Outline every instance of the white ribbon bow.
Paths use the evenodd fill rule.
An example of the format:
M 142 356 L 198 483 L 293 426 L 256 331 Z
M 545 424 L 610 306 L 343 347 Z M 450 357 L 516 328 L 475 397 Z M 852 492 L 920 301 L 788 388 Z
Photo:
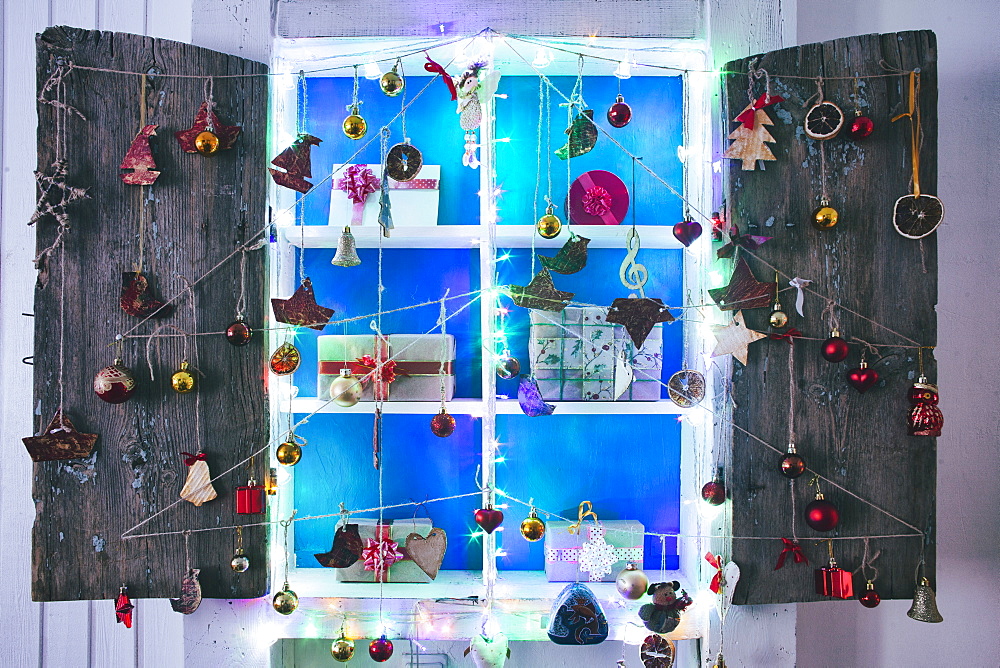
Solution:
M 803 288 L 811 283 L 812 281 L 808 279 L 804 279 L 799 277 L 794 277 L 789 283 L 789 285 L 797 290 L 795 305 L 798 315 L 804 317 L 803 309 L 804 295 Z

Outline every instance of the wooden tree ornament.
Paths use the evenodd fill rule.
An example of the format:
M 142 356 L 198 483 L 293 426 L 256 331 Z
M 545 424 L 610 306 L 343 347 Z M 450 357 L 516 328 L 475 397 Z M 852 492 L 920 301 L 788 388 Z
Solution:
M 733 121 L 740 123 L 738 127 L 730 133 L 729 138 L 734 140 L 725 153 L 724 157 L 742 161 L 742 169 L 746 171 L 756 170 L 757 160 L 775 161 L 775 157 L 766 143 L 772 143 L 776 141 L 770 134 L 765 126 L 771 126 L 773 123 L 764 109 L 754 109 L 754 104 L 749 104 L 739 116 L 749 113 L 753 114 L 752 128 L 747 128 L 738 115 Z

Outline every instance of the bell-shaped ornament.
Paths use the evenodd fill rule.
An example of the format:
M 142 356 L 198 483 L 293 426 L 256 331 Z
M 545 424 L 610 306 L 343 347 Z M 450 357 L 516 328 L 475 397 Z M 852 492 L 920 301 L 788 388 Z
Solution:
M 915 591 L 912 605 L 906 615 L 914 620 L 931 623 L 939 623 L 944 621 L 937 607 L 935 591 L 931 588 L 928 578 L 923 577 L 917 586 Z
M 553 643 L 563 645 L 590 645 L 602 643 L 608 637 L 609 629 L 607 619 L 595 595 L 585 584 L 571 583 L 565 587 L 553 604 L 547 635 Z
M 356 241 L 348 225 L 341 236 L 335 256 L 331 262 L 333 266 L 350 267 L 361 265 L 361 261 L 356 252 Z

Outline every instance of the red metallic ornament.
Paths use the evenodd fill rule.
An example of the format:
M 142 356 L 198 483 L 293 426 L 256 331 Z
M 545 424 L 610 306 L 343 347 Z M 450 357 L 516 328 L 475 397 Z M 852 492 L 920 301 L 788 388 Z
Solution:
M 685 220 L 674 225 L 673 230 L 673 234 L 685 247 L 689 247 L 693 242 L 701 236 L 703 230 L 701 225 L 695 221 Z
M 709 505 L 716 506 L 723 504 L 726 499 L 726 490 L 721 475 L 717 475 L 714 479 L 703 486 L 701 492 L 702 497 Z
M 381 637 L 372 641 L 369 646 L 369 652 L 370 656 L 374 661 L 379 663 L 387 661 L 393 655 L 393 643 L 383 634 Z
M 847 599 L 853 597 L 853 588 L 852 573 L 838 567 L 836 561 L 831 556 L 828 567 L 814 570 L 815 578 L 816 593 L 833 598 Z
M 866 362 L 862 360 L 859 367 L 848 372 L 847 377 L 847 382 L 860 393 L 864 393 L 879 381 L 879 375 L 875 370 L 868 367 Z
M 117 623 L 123 623 L 126 628 L 132 628 L 132 621 L 133 611 L 135 607 L 130 600 L 127 594 L 127 587 L 123 585 L 120 589 L 120 593 L 115 600 L 115 610 Z
M 873 121 L 868 117 L 860 115 L 860 113 L 852 122 L 848 131 L 851 137 L 856 140 L 864 139 L 871 135 L 874 129 Z
M 834 363 L 838 363 L 846 359 L 849 353 L 849 348 L 847 342 L 842 338 L 837 330 L 834 330 L 829 338 L 823 342 L 821 349 L 821 354 L 826 361 Z
M 781 474 L 788 478 L 793 479 L 799 477 L 805 471 L 806 467 L 804 459 L 798 454 L 794 443 L 789 443 L 787 453 L 780 463 L 780 470 Z
M 607 113 L 607 119 L 610 125 L 616 128 L 622 128 L 630 122 L 632 114 L 630 106 L 624 102 L 624 97 L 620 94 L 616 97 L 616 101 L 609 109 Z
M 944 421 L 943 414 L 937 404 L 939 400 L 938 389 L 935 385 L 929 383 L 925 376 L 920 376 L 910 389 L 909 400 L 913 407 L 910 411 L 909 418 L 909 431 L 912 436 L 928 436 L 935 437 L 940 436 Z
M 490 507 L 475 511 L 475 522 L 487 533 L 492 533 L 502 522 L 504 518 L 502 511 Z
M 118 404 L 125 402 L 134 395 L 137 385 L 134 377 L 129 369 L 123 365 L 121 359 L 116 359 L 113 365 L 105 367 L 98 372 L 94 379 L 93 388 L 98 397 L 107 403 Z
M 815 500 L 806 506 L 805 513 L 805 521 L 812 528 L 817 531 L 831 531 L 838 525 L 840 517 L 839 511 L 835 505 L 825 499 L 822 493 L 817 492 Z
M 430 425 L 432 433 L 437 436 L 442 438 L 451 436 L 455 432 L 456 422 L 454 417 L 448 414 L 443 407 L 439 414 L 432 417 Z
M 859 596 L 859 601 L 865 608 L 873 608 L 879 605 L 881 599 L 878 593 L 874 590 L 874 586 L 873 582 L 869 580 L 867 583 L 865 593 Z
M 264 486 L 258 484 L 255 480 L 251 478 L 246 485 L 237 487 L 235 496 L 236 500 L 236 514 L 259 514 L 265 512 L 265 498 L 266 494 Z
M 241 314 L 226 330 L 226 338 L 229 343 L 235 346 L 244 346 L 248 344 L 252 337 L 252 332 L 248 325 L 246 324 Z

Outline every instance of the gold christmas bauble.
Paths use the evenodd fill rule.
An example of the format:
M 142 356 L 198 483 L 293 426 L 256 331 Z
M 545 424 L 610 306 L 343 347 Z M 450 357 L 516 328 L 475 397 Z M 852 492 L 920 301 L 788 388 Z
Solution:
M 771 312 L 769 319 L 770 325 L 775 328 L 782 328 L 786 326 L 788 322 L 788 316 L 779 308 L 777 308 Z
M 276 458 L 280 464 L 287 466 L 293 466 L 298 463 L 302 455 L 301 447 L 297 443 L 289 441 L 279 445 L 276 451 Z
M 404 85 L 404 80 L 399 75 L 395 68 L 383 74 L 380 80 L 380 88 L 384 94 L 390 97 L 394 97 L 398 95 L 403 91 Z
M 242 549 L 239 549 L 236 554 L 232 559 L 230 565 L 232 570 L 237 573 L 242 573 L 247 571 L 250 566 L 250 561 L 244 554 Z
M 341 375 L 332 381 L 329 388 L 329 395 L 332 401 L 339 406 L 344 407 L 349 407 L 353 406 L 359 402 L 361 398 L 363 389 L 359 379 L 351 375 L 349 370 L 345 369 L 341 371 Z
M 346 136 L 353 140 L 358 140 L 365 136 L 367 129 L 366 121 L 355 111 L 344 120 L 343 125 L 343 130 Z
M 173 374 L 171 378 L 171 385 L 174 391 L 178 393 L 190 393 L 195 387 L 195 377 L 188 369 L 188 362 L 184 361 L 180 364 L 180 369 Z
M 344 636 L 342 636 L 332 642 L 330 650 L 332 657 L 337 661 L 343 663 L 350 661 L 354 654 L 355 648 L 354 641 Z
M 537 542 L 543 538 L 546 528 L 545 524 L 536 514 L 533 510 L 526 519 L 521 522 L 520 529 L 521 535 L 530 542 Z
M 548 207 L 546 213 L 537 221 L 536 228 L 540 236 L 546 239 L 551 239 L 556 237 L 560 233 L 562 225 L 561 221 L 558 217 L 554 215 L 552 207 Z
M 297 594 L 288 587 L 287 581 L 282 590 L 275 594 L 272 603 L 274 609 L 279 613 L 283 615 L 289 615 L 297 609 L 299 602 Z
M 827 204 L 823 204 L 814 212 L 812 221 L 814 226 L 818 229 L 830 229 L 837 225 L 839 217 L 838 211 Z
M 194 142 L 196 150 L 203 155 L 212 155 L 217 152 L 219 145 L 219 139 L 214 133 L 206 130 L 197 135 Z

